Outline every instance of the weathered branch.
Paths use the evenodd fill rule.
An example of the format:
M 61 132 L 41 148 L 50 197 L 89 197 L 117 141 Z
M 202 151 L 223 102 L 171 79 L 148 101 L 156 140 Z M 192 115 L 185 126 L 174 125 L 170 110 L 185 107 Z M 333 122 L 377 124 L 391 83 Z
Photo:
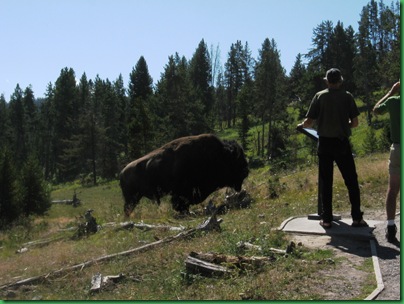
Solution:
M 244 256 L 235 256 L 211 253 L 201 253 L 191 252 L 185 261 L 186 269 L 188 273 L 196 274 L 200 274 L 206 276 L 224 276 L 230 274 L 235 269 L 243 270 L 250 269 L 256 269 L 262 267 L 266 263 L 274 260 L 274 257 L 260 257 L 254 256 L 250 257 Z
M 275 260 L 275 258 L 271 256 L 236 256 L 220 254 L 212 253 L 201 253 L 191 252 L 189 256 L 195 258 L 203 260 L 210 263 L 219 264 L 224 264 L 228 265 L 229 264 L 233 265 L 238 268 L 244 269 L 246 265 L 250 265 L 254 267 L 254 268 L 261 267 L 264 263 L 269 262 Z
M 294 242 L 292 242 L 287 246 L 286 250 L 274 248 L 269 248 L 269 251 L 273 253 L 286 255 L 287 254 L 292 253 L 296 246 Z M 252 244 L 248 242 L 241 241 L 237 243 L 237 247 L 241 249 L 248 249 L 253 250 L 262 251 L 262 247 L 257 245 Z
M 226 267 L 212 263 L 207 262 L 190 256 L 188 256 L 185 261 L 186 269 L 188 273 L 200 274 L 206 276 L 215 276 L 217 277 L 226 275 L 231 273 L 231 270 Z
M 131 229 L 136 228 L 147 231 L 150 230 L 155 229 L 159 229 L 169 231 L 181 231 L 185 230 L 185 227 L 181 226 L 178 227 L 166 225 L 154 225 L 142 223 L 135 223 L 131 221 L 127 222 L 123 222 L 119 223 L 112 222 L 104 224 L 103 227 L 116 227 L 115 229 L 119 230 L 122 229 Z
M 52 242 L 58 241 L 66 237 L 62 236 L 58 236 L 60 237 L 57 237 L 49 239 L 44 239 L 40 240 L 32 241 L 22 244 L 23 247 L 28 247 L 43 246 L 48 244 Z

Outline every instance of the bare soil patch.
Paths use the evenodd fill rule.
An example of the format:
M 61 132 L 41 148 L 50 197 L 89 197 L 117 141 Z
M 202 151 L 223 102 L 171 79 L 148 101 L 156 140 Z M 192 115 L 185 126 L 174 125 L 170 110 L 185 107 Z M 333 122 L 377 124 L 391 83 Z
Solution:
M 323 284 L 319 287 L 319 293 L 323 294 L 328 300 L 346 300 L 361 297 L 361 284 L 370 284 L 373 282 L 365 282 L 368 272 L 363 270 L 362 266 L 365 260 L 372 257 L 371 249 L 369 240 L 361 240 L 339 236 L 296 235 L 295 234 L 290 237 L 294 242 L 300 242 L 308 248 L 317 249 L 333 250 L 336 259 L 341 259 L 341 262 L 331 271 L 321 271 L 322 280 Z M 382 224 L 376 225 L 376 229 L 372 232 L 375 236 L 377 255 L 384 285 L 383 291 L 377 296 L 376 300 L 400 300 L 400 246 L 388 243 L 385 238 L 385 213 L 382 211 L 367 211 L 364 219 L 369 219 L 383 221 Z M 399 214 L 396 218 L 398 231 L 397 238 L 400 238 Z M 349 215 L 343 215 L 343 218 L 349 218 Z M 376 278 L 373 283 L 376 287 Z

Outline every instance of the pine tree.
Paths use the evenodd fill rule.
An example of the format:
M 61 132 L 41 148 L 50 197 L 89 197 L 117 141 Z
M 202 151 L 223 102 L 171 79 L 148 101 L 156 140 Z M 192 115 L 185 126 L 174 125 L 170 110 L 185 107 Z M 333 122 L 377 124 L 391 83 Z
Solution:
M 258 59 L 255 71 L 255 86 L 258 110 L 261 114 L 262 135 L 261 147 L 264 147 L 265 137 L 265 125 L 268 123 L 267 155 L 270 156 L 272 150 L 277 149 L 274 145 L 274 136 L 275 132 L 274 125 L 277 120 L 282 120 L 286 112 L 284 109 L 286 105 L 284 90 L 285 90 L 286 78 L 284 69 L 281 65 L 279 52 L 277 48 L 276 43 L 272 38 L 271 42 L 267 37 L 262 45 L 262 47 L 259 51 L 259 59 Z M 262 148 L 261 154 L 265 153 Z
M 25 90 L 23 94 L 23 99 L 22 99 L 24 111 L 24 129 L 25 127 L 24 136 L 25 136 L 24 140 L 27 151 L 29 153 L 37 152 L 39 143 L 38 142 L 38 114 L 37 107 L 35 101 L 34 93 L 31 86 L 28 86 Z
M 87 79 L 86 73 L 83 73 L 77 87 L 77 98 L 81 109 L 78 116 L 76 129 L 65 142 L 67 144 L 63 155 L 65 159 L 70 161 L 75 168 L 74 170 L 78 176 L 78 174 L 86 174 L 93 173 L 93 184 L 96 184 L 96 177 L 94 163 L 97 161 L 92 153 L 94 140 L 93 136 L 94 132 L 93 128 L 94 122 L 94 111 L 92 104 L 93 85 L 92 81 Z
M 109 179 L 116 177 L 118 171 L 119 173 L 118 156 L 123 149 L 123 145 L 119 140 L 121 133 L 120 127 L 121 127 L 119 120 L 121 116 L 120 100 L 115 91 L 113 84 L 107 79 L 104 83 L 104 95 L 102 100 L 101 113 L 102 125 L 104 130 L 104 141 L 101 147 L 100 153 L 100 172 L 103 177 Z
M 50 209 L 51 205 L 49 188 L 48 188 L 42 173 L 42 169 L 36 157 L 32 155 L 26 161 L 23 166 L 20 179 L 21 191 L 21 206 L 23 210 L 23 214 L 28 215 L 34 214 L 39 215 L 43 215 L 46 211 Z
M 344 30 L 343 23 L 338 21 L 337 25 L 334 28 L 329 39 L 329 44 L 326 52 L 327 56 L 327 65 L 324 67 L 328 70 L 329 68 L 336 67 L 340 69 L 343 75 L 344 79 L 344 85 L 345 89 L 351 92 L 355 91 L 354 81 L 353 77 L 354 71 L 354 59 L 356 55 L 356 46 L 357 44 L 354 35 L 354 31 L 351 26 Z
M 14 92 L 11 97 L 9 107 L 10 118 L 11 122 L 12 134 L 12 145 L 11 150 L 13 153 L 18 164 L 22 164 L 27 155 L 26 138 L 25 114 L 24 110 L 23 99 L 23 93 L 18 83 Z
M 400 4 L 398 1 L 392 2 L 390 7 L 386 6 L 382 1 L 379 4 L 379 20 L 380 25 L 379 32 L 379 46 L 380 70 L 384 72 L 380 75 L 382 84 L 386 84 L 389 86 L 400 78 L 401 67 L 400 63 L 401 57 L 401 33 L 400 29 L 401 25 L 400 10 Z
M 371 125 L 371 111 L 373 106 L 372 93 L 383 85 L 389 86 L 400 78 L 400 73 L 400 20 L 399 5 L 397 1 L 395 7 L 393 3 L 390 8 L 384 5 L 383 2 L 378 3 L 373 0 L 361 10 L 359 25 L 359 31 L 357 35 L 358 47 L 358 53 L 354 61 L 355 72 L 354 74 L 356 85 L 358 89 L 358 94 L 362 95 L 367 107 L 367 112 L 368 124 Z
M 244 70 L 243 68 L 245 64 L 244 59 L 244 50 L 241 41 L 237 41 L 236 43 L 231 45 L 230 50 L 228 54 L 228 59 L 225 64 L 224 81 L 225 86 L 227 95 L 226 100 L 227 103 L 226 108 L 227 109 L 226 113 L 227 127 L 230 127 L 235 125 L 237 109 L 236 102 L 237 95 L 241 88 L 244 83 Z
M 116 100 L 117 112 L 117 125 L 118 131 L 117 140 L 120 144 L 122 148 L 119 154 L 119 162 L 120 162 L 119 166 L 121 167 L 129 161 L 128 152 L 128 131 L 127 126 L 128 116 L 128 102 L 125 89 L 122 75 L 120 74 L 118 78 L 113 82 L 113 86 L 114 94 Z
M 98 162 L 100 160 L 102 148 L 106 145 L 106 137 L 105 139 L 106 128 L 103 124 L 102 119 L 102 111 L 103 101 L 105 98 L 105 82 L 97 75 L 93 84 L 91 82 L 91 89 L 92 93 L 91 96 L 86 104 L 82 114 L 80 126 L 81 126 L 84 136 L 82 140 L 87 148 L 86 151 L 87 168 L 90 169 L 86 172 L 91 172 L 93 186 L 97 184 L 97 177 L 99 173 Z
M 213 90 L 211 86 L 212 80 L 210 56 L 204 40 L 202 40 L 199 45 L 190 61 L 189 68 L 189 76 L 191 87 L 190 98 L 189 102 L 191 107 L 196 104 L 195 109 L 189 109 L 193 117 L 193 126 L 190 126 L 192 134 L 196 134 L 210 131 L 212 126 L 209 126 L 210 116 L 212 114 L 213 104 Z M 202 111 L 197 112 L 198 108 Z
M 299 53 L 296 57 L 295 62 L 290 72 L 288 80 L 289 95 L 290 93 L 289 97 L 296 105 L 299 110 L 299 117 L 302 118 L 306 114 L 307 108 L 306 102 L 311 96 L 308 98 L 306 97 L 307 87 L 307 71 L 302 59 L 302 55 Z
M 11 150 L 6 149 L 0 152 L 0 228 L 4 228 L 11 223 L 20 216 L 22 211 L 19 194 L 21 191 L 19 190 L 17 178 L 13 160 L 11 154 Z
M 217 78 L 217 84 L 215 90 L 215 97 L 216 101 L 215 105 L 216 111 L 215 109 L 216 115 L 216 120 L 218 124 L 219 129 L 223 131 L 223 124 L 226 120 L 227 109 L 226 108 L 226 89 L 224 83 L 224 77 L 222 72 L 220 71 Z
M 249 138 L 248 132 L 250 128 L 251 124 L 250 120 L 251 108 L 251 101 L 254 100 L 253 85 L 251 81 L 249 81 L 244 84 L 239 93 L 237 97 L 238 111 L 240 119 L 237 125 L 239 139 L 244 150 L 246 151 L 248 150 Z
M 161 135 L 161 141 L 163 142 L 187 135 L 191 135 L 188 128 L 188 117 L 189 115 L 187 103 L 189 99 L 190 87 L 188 76 L 188 65 L 185 57 L 180 57 L 177 52 L 174 56 L 169 56 L 168 60 L 161 78 L 157 84 L 156 97 L 156 103 L 154 108 L 158 117 L 158 124 Z
M 76 124 L 68 138 L 63 141 L 65 145 L 61 159 L 66 162 L 70 163 L 69 170 L 71 172 L 75 172 L 69 178 L 69 179 L 77 177 L 80 174 L 88 174 L 93 171 L 94 167 L 91 165 L 96 161 L 91 153 L 93 149 L 91 137 L 93 130 L 91 127 L 94 119 L 93 118 L 94 114 L 92 106 L 92 80 L 88 81 L 85 73 L 84 72 L 77 87 L 77 93 L 76 97 L 80 106 L 79 116 L 75 120 Z
M 80 111 L 80 104 L 78 104 L 76 83 L 74 70 L 66 68 L 62 69 L 60 75 L 56 81 L 54 89 L 53 103 L 54 111 L 54 141 L 53 150 L 56 163 L 56 169 L 57 179 L 60 181 L 72 179 L 78 174 L 74 161 L 70 156 L 72 154 L 68 150 L 72 136 L 78 132 L 78 118 Z
M 333 31 L 333 25 L 332 21 L 326 20 L 328 21 L 324 21 L 313 30 L 313 34 L 312 41 L 313 48 L 310 50 L 306 56 L 309 60 L 313 71 L 322 73 L 324 71 L 329 67 L 331 63 L 327 53 L 329 52 L 330 39 Z
M 135 68 L 132 71 L 130 75 L 129 92 L 129 97 L 132 98 L 131 103 L 135 99 L 140 97 L 145 100 L 148 99 L 153 92 L 153 88 L 152 87 L 153 81 L 149 73 L 148 68 L 147 62 L 143 56 L 141 56 L 136 64 Z
M 55 172 L 56 164 L 56 156 L 54 152 L 54 145 L 56 141 L 55 134 L 55 125 L 54 121 L 55 117 L 54 104 L 54 91 L 52 83 L 48 83 L 47 89 L 45 94 L 45 98 L 39 107 L 39 111 L 38 115 L 39 117 L 38 136 L 39 138 L 38 151 L 40 162 L 44 168 L 44 175 L 46 180 L 50 179 L 54 176 Z
M 9 117 L 9 112 L 7 104 L 3 93 L 0 96 L 0 131 L 1 129 L 0 136 L 0 151 L 4 149 L 10 145 L 11 141 L 11 131 L 12 133 Z
M 150 151 L 150 142 L 152 135 L 151 121 L 150 114 L 148 109 L 151 96 L 153 92 L 152 85 L 152 79 L 149 73 L 147 64 L 143 56 L 141 56 L 131 73 L 128 93 L 129 111 L 128 123 L 129 153 L 132 158 L 137 158 Z

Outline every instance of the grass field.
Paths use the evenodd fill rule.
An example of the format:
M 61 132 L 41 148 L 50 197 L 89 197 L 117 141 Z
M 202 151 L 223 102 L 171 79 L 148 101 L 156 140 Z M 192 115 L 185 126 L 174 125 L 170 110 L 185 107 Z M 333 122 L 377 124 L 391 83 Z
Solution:
M 275 256 L 274 260 L 261 267 L 234 272 L 226 278 L 208 278 L 197 275 L 185 275 L 185 259 L 192 252 L 213 252 L 227 255 L 262 256 L 274 256 L 270 248 L 285 249 L 290 242 L 287 235 L 275 230 L 284 220 L 292 216 L 303 216 L 317 211 L 317 168 L 315 158 L 309 158 L 303 166 L 273 173 L 268 166 L 252 170 L 243 185 L 253 200 L 250 208 L 230 211 L 222 216 L 222 231 L 198 232 L 191 237 L 179 239 L 149 250 L 84 267 L 77 271 L 67 272 L 60 276 L 51 276 L 34 284 L 11 288 L 3 288 L 6 284 L 36 276 L 40 276 L 103 256 L 131 249 L 176 235 L 178 231 L 156 229 L 146 230 L 118 230 L 110 227 L 107 223 L 127 221 L 123 214 L 123 201 L 118 181 L 111 181 L 92 187 L 84 187 L 78 182 L 53 186 L 52 199 L 71 199 L 75 191 L 82 204 L 75 208 L 70 205 L 53 205 L 46 216 L 33 218 L 0 233 L 0 295 L 2 299 L 19 300 L 41 299 L 46 300 L 236 300 L 244 299 L 259 300 L 320 300 L 325 298 L 325 291 L 320 288 L 322 277 L 319 273 L 330 272 L 346 261 L 335 257 L 333 251 L 309 249 L 302 244 L 292 254 Z M 387 152 L 364 156 L 362 145 L 365 139 L 367 125 L 362 114 L 359 128 L 354 131 L 352 141 L 358 156 L 356 162 L 360 185 L 363 210 L 375 210 L 384 210 L 384 200 L 387 184 Z M 194 216 L 180 217 L 173 211 L 167 196 L 159 206 L 143 198 L 130 218 L 133 222 L 157 225 L 161 224 L 191 229 L 202 223 L 208 217 L 203 215 L 204 204 L 193 206 Z M 335 170 L 333 204 L 336 213 L 347 213 L 350 209 L 347 192 L 339 171 Z M 74 237 L 81 217 L 87 209 L 93 209 L 93 215 L 102 229 L 94 234 L 80 238 Z M 97 293 L 90 293 L 91 279 L 97 272 L 106 275 L 126 274 L 123 280 Z M 374 286 L 370 285 L 374 276 L 369 258 L 361 267 L 368 272 L 368 277 L 358 283 L 359 293 L 358 299 L 363 299 Z M 239 241 L 249 242 L 262 247 L 262 251 L 242 251 L 236 246 Z M 217 206 L 224 201 L 225 190 L 214 192 L 210 198 Z M 30 246 L 26 243 L 34 240 L 46 240 L 50 242 L 39 246 Z M 236 132 L 227 130 L 221 137 L 231 139 L 237 138 Z M 296 135 L 297 145 L 305 144 L 303 136 Z M 28 251 L 22 254 L 15 253 L 24 246 L 29 247 Z M 321 263 L 333 258 L 335 264 Z
M 317 286 L 320 282 L 319 271 L 330 271 L 345 261 L 336 259 L 335 265 L 318 262 L 333 257 L 332 251 L 323 250 L 311 250 L 302 246 L 289 256 L 279 256 L 272 262 L 258 269 L 235 272 L 228 278 L 207 278 L 200 276 L 184 276 L 185 269 L 184 260 L 190 252 L 214 252 L 229 255 L 251 255 L 271 256 L 270 247 L 285 249 L 289 242 L 286 234 L 273 230 L 286 218 L 315 212 L 317 201 L 317 171 L 314 165 L 303 170 L 283 172 L 273 177 L 265 168 L 252 171 L 244 186 L 253 199 L 251 208 L 230 211 L 222 216 L 221 232 L 200 232 L 189 238 L 178 240 L 144 252 L 85 267 L 81 270 L 68 273 L 61 277 L 51 277 L 40 284 L 28 285 L 15 291 L 15 299 L 28 300 L 38 297 L 44 300 L 112 299 L 171 300 L 181 299 L 194 300 L 240 300 L 242 296 L 250 299 L 283 300 L 323 299 L 322 295 Z M 30 277 L 41 275 L 105 255 L 135 248 L 178 233 L 174 231 L 154 230 L 117 230 L 107 227 L 106 223 L 125 221 L 122 214 L 123 202 L 117 180 L 94 187 L 82 187 L 77 184 L 69 184 L 52 191 L 52 199 L 71 198 L 75 190 L 82 203 L 77 209 L 69 205 L 53 205 L 48 215 L 33 220 L 28 229 L 20 226 L 0 235 L 1 244 L 0 285 Z M 382 209 L 387 181 L 386 160 L 386 153 L 356 159 L 362 194 L 363 209 Z M 136 223 L 159 224 L 192 228 L 203 222 L 206 216 L 201 215 L 203 205 L 194 206 L 193 210 L 197 215 L 190 217 L 178 218 L 169 203 L 168 199 L 164 199 L 160 207 L 144 198 L 130 219 Z M 70 227 L 77 227 L 77 218 L 88 209 L 92 209 L 98 224 L 105 227 L 96 233 L 84 238 L 72 238 L 74 231 L 65 230 Z M 125 274 L 126 279 L 110 288 L 95 294 L 89 292 L 92 276 L 99 272 L 105 275 Z M 334 206 L 336 212 L 346 212 L 349 208 L 346 190 L 338 170 L 335 171 Z M 23 254 L 14 253 L 26 243 L 33 240 L 59 238 L 43 246 L 33 247 Z M 262 251 L 242 251 L 235 245 L 240 241 L 247 241 L 262 247 Z M 210 196 L 217 206 L 224 200 L 224 191 L 219 191 Z M 10 295 L 4 290 L 3 299 Z M 370 269 L 369 276 L 374 276 Z

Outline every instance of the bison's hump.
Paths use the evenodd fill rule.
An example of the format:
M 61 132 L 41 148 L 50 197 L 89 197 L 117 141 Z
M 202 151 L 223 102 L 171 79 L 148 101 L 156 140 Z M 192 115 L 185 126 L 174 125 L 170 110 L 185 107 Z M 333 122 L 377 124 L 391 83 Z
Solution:
M 204 144 L 219 144 L 221 143 L 220 139 L 216 136 L 212 134 L 201 134 L 199 135 L 189 136 L 178 138 L 162 146 L 160 149 L 168 149 L 177 150 L 183 147 L 188 146 Z

